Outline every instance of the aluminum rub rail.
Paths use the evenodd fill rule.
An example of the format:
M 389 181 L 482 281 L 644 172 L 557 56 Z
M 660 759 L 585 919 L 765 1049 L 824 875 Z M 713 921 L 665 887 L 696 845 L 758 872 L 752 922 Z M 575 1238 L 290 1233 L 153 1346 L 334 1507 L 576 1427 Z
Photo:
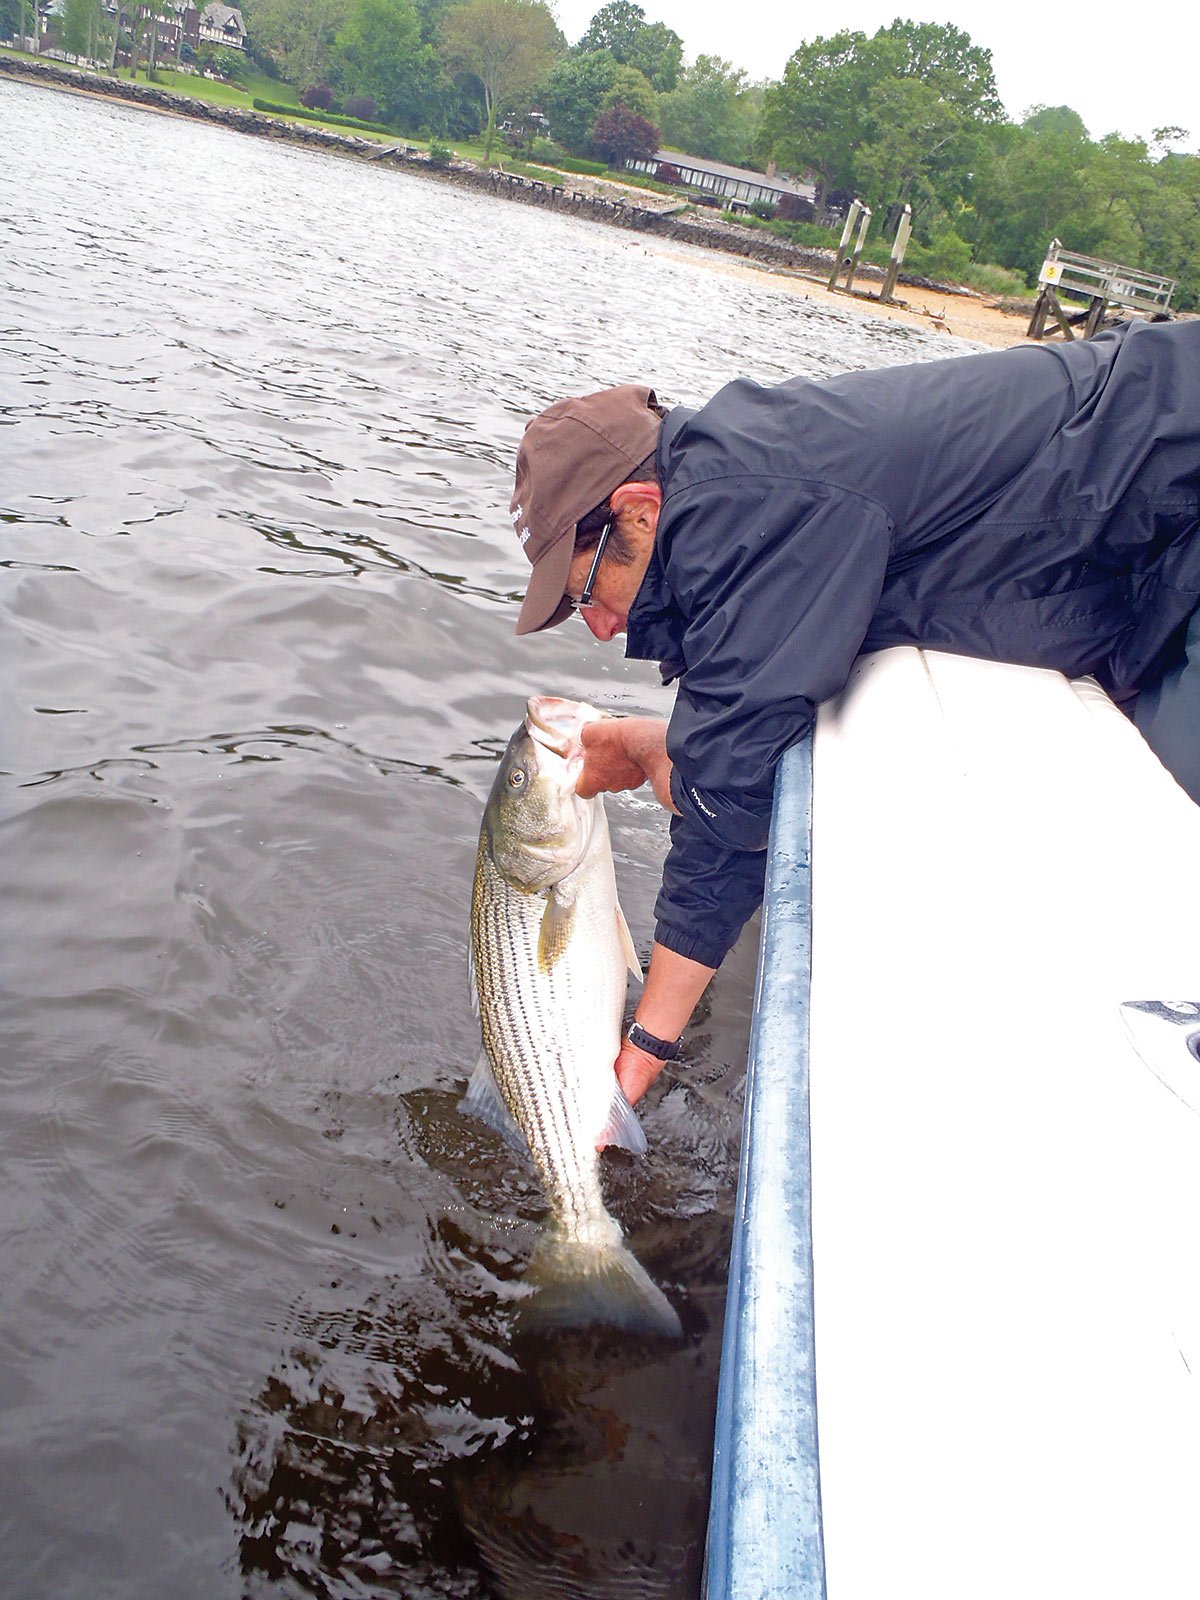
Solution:
M 817 1435 L 812 1258 L 809 1104 L 809 1010 L 811 967 L 812 734 L 786 754 L 778 769 L 768 859 L 761 946 L 749 1055 L 738 1191 L 717 1406 L 712 1489 L 705 1569 L 705 1600 L 823 1600 L 826 1594 Z

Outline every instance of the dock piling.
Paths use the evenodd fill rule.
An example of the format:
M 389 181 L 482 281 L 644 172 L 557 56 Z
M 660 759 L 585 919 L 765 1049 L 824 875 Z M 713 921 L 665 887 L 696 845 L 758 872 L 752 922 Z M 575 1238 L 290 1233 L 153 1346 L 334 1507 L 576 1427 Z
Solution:
M 883 303 L 889 303 L 893 297 L 899 269 L 903 261 L 912 228 L 912 206 L 906 203 L 898 225 L 889 263 L 878 299 Z

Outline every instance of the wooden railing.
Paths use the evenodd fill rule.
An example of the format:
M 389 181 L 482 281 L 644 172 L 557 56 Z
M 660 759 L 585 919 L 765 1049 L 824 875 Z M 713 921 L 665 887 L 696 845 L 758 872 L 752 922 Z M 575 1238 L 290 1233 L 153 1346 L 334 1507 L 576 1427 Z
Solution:
M 1083 338 L 1089 338 L 1108 324 L 1110 308 L 1116 307 L 1162 317 L 1170 317 L 1170 303 L 1178 281 L 1162 275 L 1065 250 L 1054 238 L 1039 275 L 1039 292 L 1027 335 L 1038 340 L 1044 336 L 1051 317 L 1066 338 L 1074 339 L 1076 326 L 1083 324 Z M 1059 294 L 1073 295 L 1090 301 L 1086 309 L 1068 311 L 1060 303 Z

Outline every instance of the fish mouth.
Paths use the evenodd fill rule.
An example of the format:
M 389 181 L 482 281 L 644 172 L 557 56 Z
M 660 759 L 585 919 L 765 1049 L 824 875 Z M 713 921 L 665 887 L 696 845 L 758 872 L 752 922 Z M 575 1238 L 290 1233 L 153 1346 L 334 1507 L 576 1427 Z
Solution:
M 526 724 L 528 732 L 535 741 L 564 759 L 568 759 L 574 751 L 578 751 L 580 718 L 578 703 L 554 696 L 538 695 L 527 699 Z

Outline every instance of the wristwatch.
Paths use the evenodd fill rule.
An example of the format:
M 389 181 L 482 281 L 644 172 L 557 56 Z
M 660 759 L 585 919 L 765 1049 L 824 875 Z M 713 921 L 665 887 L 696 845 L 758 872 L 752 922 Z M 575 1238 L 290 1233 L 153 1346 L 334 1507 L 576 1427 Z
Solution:
M 682 1046 L 681 1037 L 671 1041 L 664 1040 L 652 1034 L 635 1020 L 630 1026 L 627 1035 L 628 1042 L 664 1062 L 676 1060 L 680 1057 Z

